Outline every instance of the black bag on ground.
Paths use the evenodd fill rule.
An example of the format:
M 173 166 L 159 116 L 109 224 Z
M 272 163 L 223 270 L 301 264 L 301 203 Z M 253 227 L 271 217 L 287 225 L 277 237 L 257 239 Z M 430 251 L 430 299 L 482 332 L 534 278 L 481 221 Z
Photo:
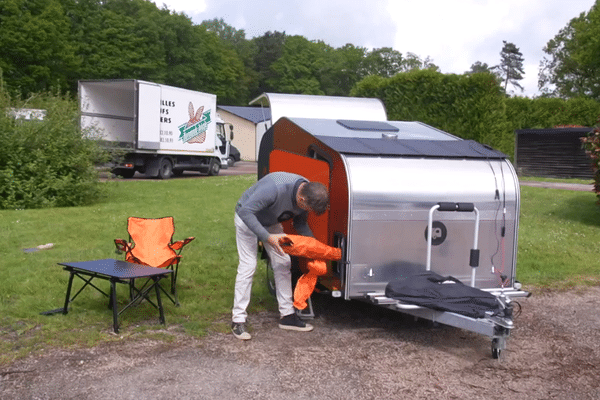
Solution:
M 418 305 L 441 311 L 448 311 L 475 318 L 484 318 L 486 310 L 496 314 L 501 312 L 501 304 L 495 296 L 485 291 L 464 284 L 454 277 L 444 277 L 430 271 L 425 272 L 409 276 L 401 281 L 391 282 L 386 286 L 385 293 L 387 297 L 398 300 L 405 303 Z

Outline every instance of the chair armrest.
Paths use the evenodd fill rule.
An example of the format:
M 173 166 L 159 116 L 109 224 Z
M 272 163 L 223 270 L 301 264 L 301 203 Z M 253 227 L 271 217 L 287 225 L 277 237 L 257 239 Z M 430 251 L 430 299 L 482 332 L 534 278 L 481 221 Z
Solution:
M 177 241 L 171 244 L 170 247 L 174 250 L 179 250 L 181 249 L 190 242 L 194 240 L 196 238 L 194 237 L 189 237 L 185 239 Z
M 131 248 L 131 243 L 129 243 L 125 240 L 121 239 L 114 239 L 115 244 L 116 248 L 116 252 L 120 254 L 120 253 L 127 252 L 131 251 L 132 247 Z

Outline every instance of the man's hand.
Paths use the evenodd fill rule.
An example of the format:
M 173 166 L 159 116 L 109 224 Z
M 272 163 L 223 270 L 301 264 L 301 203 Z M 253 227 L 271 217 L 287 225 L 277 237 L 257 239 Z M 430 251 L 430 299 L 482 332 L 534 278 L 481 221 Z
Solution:
M 282 249 L 279 243 L 279 239 L 286 236 L 285 234 L 271 234 L 268 239 L 268 242 L 279 254 L 284 255 L 285 253 Z

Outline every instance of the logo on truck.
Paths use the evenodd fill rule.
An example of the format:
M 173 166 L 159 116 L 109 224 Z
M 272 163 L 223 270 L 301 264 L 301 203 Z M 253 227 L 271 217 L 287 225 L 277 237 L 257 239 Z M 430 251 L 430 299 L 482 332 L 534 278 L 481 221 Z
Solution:
M 191 101 L 188 107 L 188 112 L 190 117 L 189 121 L 177 127 L 180 132 L 179 140 L 185 143 L 203 143 L 206 139 L 206 132 L 211 121 L 210 114 L 211 114 L 211 110 L 204 111 L 204 106 L 202 106 L 196 111 Z

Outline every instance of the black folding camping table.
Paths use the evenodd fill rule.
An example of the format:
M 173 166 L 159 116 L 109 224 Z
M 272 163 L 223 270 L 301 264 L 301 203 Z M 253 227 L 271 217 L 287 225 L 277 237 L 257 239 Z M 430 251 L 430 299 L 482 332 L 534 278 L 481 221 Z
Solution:
M 174 271 L 164 268 L 158 268 L 112 259 L 102 259 L 91 261 L 57 263 L 70 273 L 64 305 L 63 309 L 53 310 L 57 312 L 68 313 L 68 306 L 82 291 L 86 286 L 90 285 L 109 298 L 109 306 L 113 312 L 113 331 L 118 334 L 118 316 L 137 302 L 145 299 L 158 309 L 161 323 L 165 325 L 165 318 L 158 285 L 161 278 L 165 277 Z M 124 283 L 130 286 L 130 301 L 119 312 L 116 295 L 116 283 Z M 95 278 L 106 280 L 110 281 L 110 294 L 107 294 L 91 282 Z M 81 278 L 85 283 L 71 299 L 71 292 L 74 276 Z M 139 289 L 134 286 L 134 279 L 149 278 L 150 284 L 146 285 Z M 155 288 L 157 304 L 154 304 L 147 294 Z

